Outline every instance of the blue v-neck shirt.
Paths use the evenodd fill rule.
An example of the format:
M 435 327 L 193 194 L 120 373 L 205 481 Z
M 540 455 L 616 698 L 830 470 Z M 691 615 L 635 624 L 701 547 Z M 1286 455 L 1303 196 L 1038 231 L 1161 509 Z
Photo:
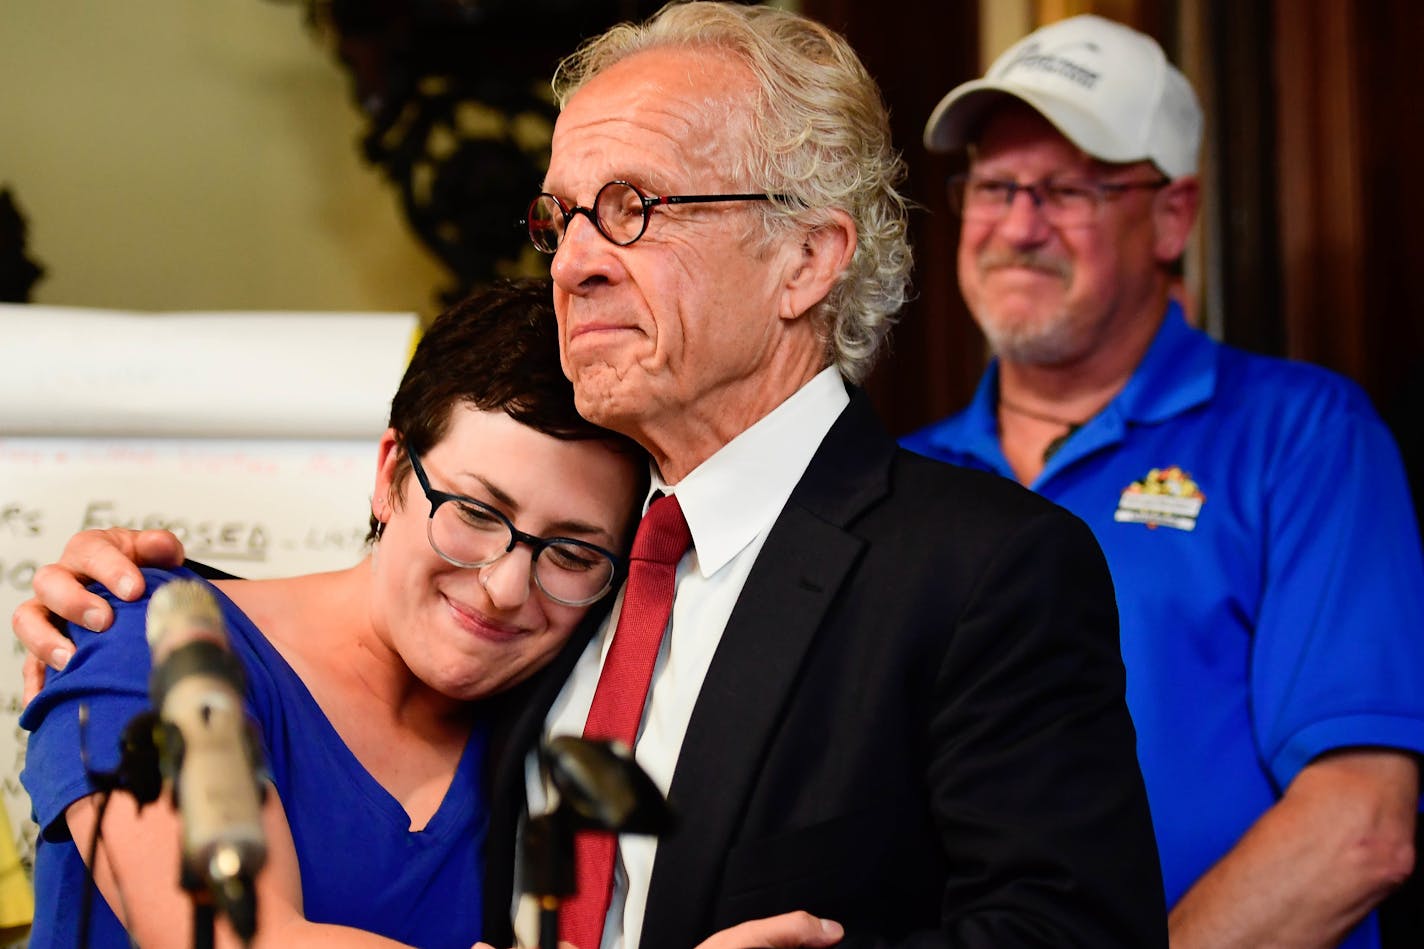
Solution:
M 306 919 L 366 929 L 415 946 L 466 949 L 480 938 L 482 909 L 482 848 L 487 826 L 488 808 L 483 774 L 487 735 L 481 726 L 474 730 L 443 803 L 424 829 L 412 833 L 405 810 L 365 769 L 345 745 L 300 679 L 248 618 L 217 589 L 210 587 L 222 609 L 234 650 L 247 672 L 247 712 L 257 727 L 273 785 L 286 811 L 299 860 Z M 110 597 L 117 619 L 111 631 L 98 635 L 71 626 L 77 650 L 64 672 L 51 673 L 44 689 L 25 711 L 20 722 L 30 733 L 23 780 L 42 831 L 35 866 L 36 918 L 29 946 L 71 948 L 76 944 L 79 901 L 85 884 L 83 861 L 63 819 L 67 805 L 93 791 L 81 763 L 77 713 L 81 702 L 91 707 L 87 741 L 94 768 L 107 771 L 116 763 L 119 734 L 130 720 L 150 707 L 147 685 L 151 659 L 144 633 L 148 596 L 133 604 Z M 96 893 L 90 945 L 128 947 L 129 939 L 101 896 Z M 173 579 L 199 579 L 187 570 L 164 571 L 144 570 L 148 593 Z

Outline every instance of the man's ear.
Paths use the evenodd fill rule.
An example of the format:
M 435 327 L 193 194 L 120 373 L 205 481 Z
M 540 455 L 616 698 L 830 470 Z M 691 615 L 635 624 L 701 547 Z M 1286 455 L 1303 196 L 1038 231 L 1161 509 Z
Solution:
M 840 209 L 826 209 L 825 220 L 803 234 L 800 247 L 791 249 L 797 255 L 788 266 L 781 299 L 780 318 L 797 319 L 825 299 L 840 276 L 848 267 L 856 249 L 857 233 L 855 223 L 847 213 Z
M 1200 198 L 1199 179 L 1190 175 L 1173 180 L 1158 193 L 1154 202 L 1154 250 L 1157 260 L 1164 263 L 1178 259 L 1185 251 L 1198 213 Z

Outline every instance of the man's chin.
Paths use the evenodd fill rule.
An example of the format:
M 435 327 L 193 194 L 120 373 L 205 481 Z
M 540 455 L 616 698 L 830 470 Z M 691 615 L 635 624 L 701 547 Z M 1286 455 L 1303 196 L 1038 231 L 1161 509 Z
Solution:
M 574 380 L 575 404 L 579 414 L 591 423 L 625 434 L 636 428 L 635 422 L 641 414 L 642 402 L 630 391 L 631 387 L 609 367 L 603 366 L 578 373 Z
M 978 321 L 993 353 L 1001 359 L 1010 362 L 1039 365 L 1059 365 L 1073 360 L 1077 350 L 1076 339 L 1064 321 L 980 321 Z

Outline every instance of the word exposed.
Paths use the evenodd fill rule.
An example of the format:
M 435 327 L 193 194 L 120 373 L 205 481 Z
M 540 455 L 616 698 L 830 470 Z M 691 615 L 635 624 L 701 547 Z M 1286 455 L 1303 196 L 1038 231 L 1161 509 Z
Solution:
M 188 557 L 199 560 L 266 563 L 275 551 L 305 551 L 313 553 L 359 553 L 364 546 L 368 528 L 366 524 L 316 525 L 295 529 L 293 534 L 276 536 L 263 522 L 247 519 L 192 518 L 153 512 L 135 514 L 123 512 L 115 501 L 90 501 L 85 507 L 78 530 L 120 527 L 139 529 L 166 529 L 174 533 L 183 544 Z
M 265 560 L 270 543 L 270 536 L 266 528 L 258 523 L 239 520 L 223 521 L 213 519 L 193 520 L 151 512 L 140 515 L 123 515 L 118 512 L 116 503 L 111 501 L 91 501 L 86 505 L 79 530 L 119 527 L 139 529 L 168 529 L 182 541 L 189 556 L 199 559 L 203 557 L 261 562 Z

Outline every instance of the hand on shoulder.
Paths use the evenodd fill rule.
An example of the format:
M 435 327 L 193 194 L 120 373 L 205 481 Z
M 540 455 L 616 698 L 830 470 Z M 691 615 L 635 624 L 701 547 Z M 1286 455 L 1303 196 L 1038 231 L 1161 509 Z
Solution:
M 86 583 L 98 582 L 124 600 L 134 600 L 144 592 L 144 581 L 139 566 L 176 566 L 182 563 L 184 552 L 182 544 L 169 530 L 89 529 L 69 538 L 58 562 L 38 568 L 33 581 L 35 596 L 21 603 L 12 616 L 12 631 L 29 652 L 24 674 L 26 702 L 43 684 L 44 665 L 61 670 L 73 654 L 73 646 L 61 629 L 65 620 L 98 632 L 113 623 L 113 611 L 103 598 L 86 590 Z

